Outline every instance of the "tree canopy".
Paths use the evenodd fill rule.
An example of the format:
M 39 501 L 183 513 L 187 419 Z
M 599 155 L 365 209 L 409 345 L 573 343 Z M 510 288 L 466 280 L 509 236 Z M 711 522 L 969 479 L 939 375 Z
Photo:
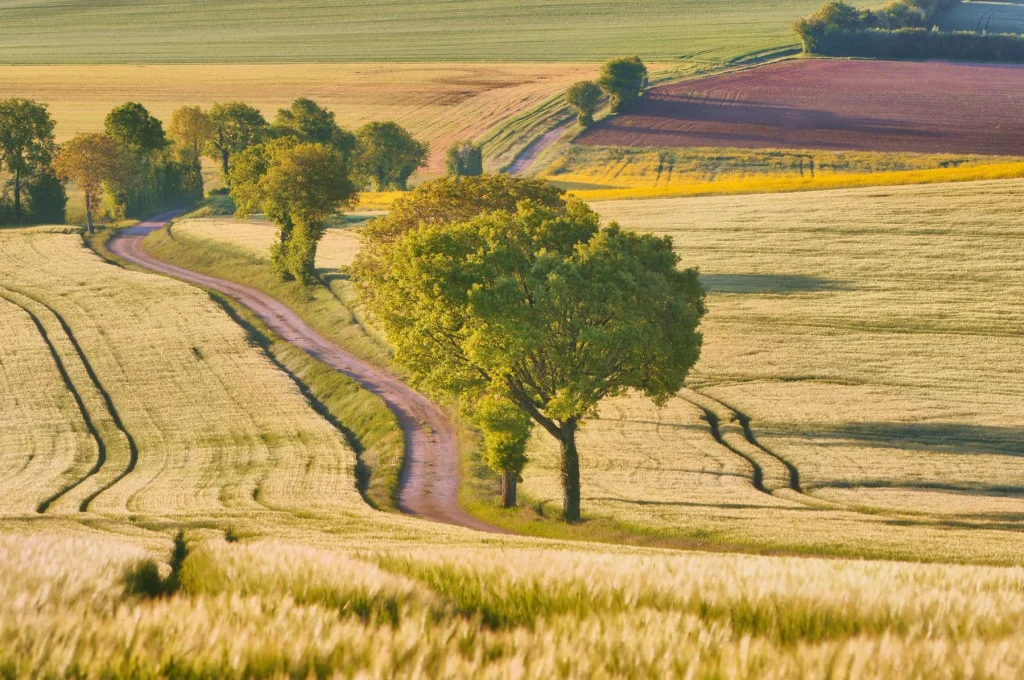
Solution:
M 313 278 L 317 246 L 326 228 L 326 220 L 338 210 L 351 204 L 357 195 L 357 189 L 351 179 L 349 164 L 339 150 L 326 144 L 298 142 L 291 138 L 281 138 L 252 147 L 238 154 L 231 170 L 231 195 L 236 204 L 236 215 L 241 218 L 261 212 L 278 225 L 278 239 L 272 249 L 272 261 L 279 274 L 286 280 L 296 279 L 307 284 Z
M 408 180 L 417 169 L 425 165 L 429 154 L 429 148 L 424 144 L 414 139 L 410 133 L 393 121 L 367 123 L 356 132 L 359 145 L 358 167 L 360 171 L 372 184 L 375 190 L 382 191 L 393 188 L 401 190 L 406 190 Z
M 301 142 L 318 143 L 334 147 L 349 159 L 357 147 L 355 135 L 341 128 L 336 122 L 334 113 L 320 106 L 309 98 L 300 98 L 293 101 L 288 109 L 279 109 L 271 130 L 278 136 L 290 136 Z
M 257 109 L 242 102 L 230 102 L 223 104 L 214 104 L 209 111 L 209 116 L 214 128 L 207 149 L 211 158 L 220 162 L 223 176 L 227 182 L 230 175 L 231 156 L 263 141 L 268 128 L 267 122 Z
M 166 147 L 168 143 L 161 121 L 151 115 L 143 105 L 135 102 L 128 102 L 110 111 L 105 118 L 105 129 L 107 136 L 122 143 L 129 149 L 142 153 L 146 153 Z
M 600 87 L 607 93 L 610 99 L 610 108 L 613 113 L 618 113 L 626 110 L 638 100 L 647 84 L 647 68 L 638 56 L 615 58 L 604 64 L 597 82 Z
M 88 231 L 93 233 L 93 215 L 100 205 L 105 184 L 117 185 L 123 178 L 124 165 L 119 143 L 104 134 L 96 133 L 89 133 L 78 135 L 60 146 L 54 165 L 57 176 L 66 181 L 72 181 L 84 194 Z
M 10 183 L 13 195 L 15 221 L 20 224 L 24 221 L 22 199 L 27 184 L 49 175 L 50 164 L 56 149 L 54 138 L 54 123 L 45 105 L 26 99 L 13 98 L 0 102 L 0 169 L 6 168 L 12 177 Z
M 181 147 L 189 150 L 198 158 L 201 154 L 203 149 L 214 133 L 214 124 L 207 113 L 198 106 L 184 106 L 175 110 L 172 114 L 170 123 L 168 127 L 168 136 Z
M 446 152 L 446 168 L 448 176 L 478 176 L 483 174 L 483 160 L 482 149 L 470 141 L 460 141 L 451 145 Z
M 601 400 L 634 389 L 661 403 L 677 392 L 700 353 L 699 321 L 704 313 L 703 292 L 695 270 L 679 270 L 671 239 L 631 233 L 614 224 L 602 229 L 598 215 L 579 200 L 559 198 L 548 203 L 518 199 L 513 209 L 483 210 L 468 218 L 455 200 L 454 209 L 402 229 L 397 223 L 370 233 L 352 269 L 369 310 L 386 333 L 398 363 L 408 371 L 414 383 L 437 397 L 459 397 L 483 427 L 490 457 L 518 462 L 530 421 L 543 427 L 561 446 L 564 511 L 567 521 L 580 519 L 579 463 L 575 440 L 578 427 L 594 415 Z M 477 184 L 477 197 L 490 204 L 514 202 L 511 195 L 499 201 L 487 195 L 489 182 Z M 510 415 L 510 405 L 521 411 L 518 423 Z M 498 423 L 488 442 L 488 423 Z M 418 189 L 407 203 L 416 203 Z M 428 188 L 418 195 L 431 197 Z M 416 212 L 407 204 L 404 213 Z
M 581 81 L 572 85 L 566 92 L 566 97 L 569 104 L 576 109 L 578 116 L 578 122 L 585 127 L 593 126 L 595 113 L 602 93 L 601 87 L 597 83 L 590 81 Z

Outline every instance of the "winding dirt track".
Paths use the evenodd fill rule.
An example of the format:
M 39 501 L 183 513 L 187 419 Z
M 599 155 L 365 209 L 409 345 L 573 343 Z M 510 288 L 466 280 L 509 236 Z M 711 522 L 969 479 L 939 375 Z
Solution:
M 508 533 L 468 514 L 457 504 L 460 472 L 455 432 L 445 413 L 425 397 L 412 389 L 397 377 L 354 356 L 315 332 L 290 309 L 265 293 L 249 287 L 195 272 L 158 260 L 141 249 L 141 242 L 146 235 L 166 225 L 177 213 L 168 213 L 123 230 L 109 244 L 109 249 L 124 260 L 153 271 L 227 295 L 250 309 L 275 333 L 320 361 L 347 375 L 381 398 L 395 414 L 404 433 L 406 444 L 406 460 L 400 484 L 399 507 L 405 513 L 425 519 L 492 533 Z

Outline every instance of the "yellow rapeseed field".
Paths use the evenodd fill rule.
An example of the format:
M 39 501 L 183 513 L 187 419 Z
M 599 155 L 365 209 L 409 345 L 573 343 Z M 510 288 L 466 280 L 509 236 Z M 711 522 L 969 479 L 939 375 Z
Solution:
M 806 191 L 813 190 L 1019 178 L 1024 176 L 1024 164 L 1020 158 L 941 154 L 919 154 L 880 152 L 719 149 L 633 149 L 621 147 L 569 146 L 566 151 L 547 167 L 540 169 L 539 176 L 555 181 L 585 200 L 593 201 Z

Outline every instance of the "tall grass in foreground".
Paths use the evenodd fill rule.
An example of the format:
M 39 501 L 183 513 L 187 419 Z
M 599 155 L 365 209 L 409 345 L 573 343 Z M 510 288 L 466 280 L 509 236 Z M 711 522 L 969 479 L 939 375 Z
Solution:
M 1024 595 L 1020 569 L 957 568 L 724 556 L 612 556 L 561 551 L 458 549 L 413 550 L 401 555 L 357 556 L 269 541 L 233 545 L 206 538 L 193 547 L 181 572 L 182 588 L 174 596 L 149 598 L 125 594 L 122 576 L 144 553 L 113 538 L 6 536 L 0 541 L 0 586 L 12 605 L 0 610 L 0 665 L 8 676 L 151 677 L 468 677 L 745 678 L 828 677 L 1013 678 L 1024 666 L 1020 637 Z

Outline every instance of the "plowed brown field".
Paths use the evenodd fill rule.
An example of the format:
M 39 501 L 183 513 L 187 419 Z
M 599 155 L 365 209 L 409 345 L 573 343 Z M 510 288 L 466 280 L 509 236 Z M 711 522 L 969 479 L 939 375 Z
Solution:
M 584 134 L 577 143 L 608 146 L 785 148 L 1016 155 L 1024 153 L 1024 86 L 1024 67 L 934 62 L 849 61 L 815 59 L 785 62 L 651 89 L 631 114 L 611 118 Z

